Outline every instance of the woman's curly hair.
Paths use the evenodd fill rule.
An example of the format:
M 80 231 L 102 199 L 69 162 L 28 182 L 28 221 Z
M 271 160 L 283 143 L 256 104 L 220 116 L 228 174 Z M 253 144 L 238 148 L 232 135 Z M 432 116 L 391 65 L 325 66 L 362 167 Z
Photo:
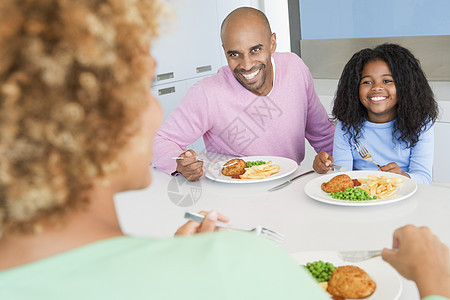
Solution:
M 1 0 L 0 8 L 0 232 L 20 231 L 24 233 L 37 231 L 44 221 L 53 220 L 58 223 L 66 213 L 88 205 L 88 200 L 83 196 L 90 187 L 94 178 L 99 178 L 118 167 L 114 160 L 140 125 L 135 120 L 148 103 L 148 95 L 150 87 L 148 66 L 141 63 L 143 51 L 149 51 L 149 43 L 157 35 L 160 6 L 155 0 Z
M 434 98 L 432 90 L 421 68 L 420 63 L 408 49 L 395 44 L 382 44 L 372 49 L 367 48 L 355 53 L 345 66 L 339 81 L 332 112 L 334 119 L 342 122 L 344 132 L 356 143 L 362 134 L 361 130 L 368 115 L 367 110 L 360 101 L 359 92 L 359 87 L 363 68 L 368 61 L 383 60 L 390 68 L 396 88 L 397 103 L 396 110 L 396 118 L 394 122 L 393 139 L 397 139 L 402 142 L 408 147 L 414 147 L 419 140 L 420 133 L 428 126 L 434 123 L 438 115 L 438 105 Z

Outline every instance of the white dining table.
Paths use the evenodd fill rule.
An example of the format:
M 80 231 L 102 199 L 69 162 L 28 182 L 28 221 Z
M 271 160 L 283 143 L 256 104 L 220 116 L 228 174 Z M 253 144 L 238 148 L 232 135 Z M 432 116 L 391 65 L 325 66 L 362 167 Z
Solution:
M 450 189 L 445 187 L 420 185 L 413 195 L 404 200 L 389 204 L 363 207 L 340 206 L 316 201 L 305 194 L 304 187 L 309 181 L 322 175 L 314 173 L 303 176 L 285 188 L 272 192 L 267 190 L 299 174 L 312 169 L 304 166 L 299 166 L 295 172 L 283 178 L 265 182 L 244 184 L 216 182 L 204 177 L 195 182 L 189 182 L 182 176 L 173 177 L 152 168 L 153 180 L 151 186 L 143 190 L 124 192 L 116 195 L 115 201 L 119 220 L 124 233 L 129 235 L 162 238 L 171 238 L 179 226 L 186 222 L 183 215 L 187 211 L 198 212 L 203 210 L 208 211 L 213 209 L 229 217 L 233 225 L 249 228 L 260 225 L 273 229 L 285 235 L 285 241 L 281 246 L 289 253 L 293 254 L 304 251 L 372 250 L 390 247 L 394 230 L 407 224 L 413 224 L 417 226 L 428 226 L 445 244 L 450 245 Z M 415 284 L 402 277 L 403 289 L 399 299 L 405 300 L 420 299 Z M 380 259 L 380 263 L 386 263 Z

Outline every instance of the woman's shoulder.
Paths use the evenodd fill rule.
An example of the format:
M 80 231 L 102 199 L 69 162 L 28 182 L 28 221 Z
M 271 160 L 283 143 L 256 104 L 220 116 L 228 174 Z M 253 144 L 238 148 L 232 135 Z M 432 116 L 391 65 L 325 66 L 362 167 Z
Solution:
M 141 237 L 121 237 L 100 241 L 80 248 L 13 272 L 0 272 L 0 295 L 7 295 L 11 299 L 25 299 L 21 289 L 14 289 L 17 284 L 31 289 L 36 288 L 45 289 L 54 286 L 68 294 L 72 295 L 70 299 L 88 295 L 94 298 L 102 295 L 109 299 L 122 299 L 119 293 L 131 295 L 144 291 L 155 298 L 164 297 L 168 299 L 207 299 L 206 295 L 219 296 L 225 294 L 241 295 L 246 299 L 273 299 L 280 295 L 286 299 L 293 295 L 297 298 L 326 299 L 323 292 L 301 266 L 296 265 L 291 257 L 272 242 L 253 234 L 220 232 L 212 234 L 204 234 L 191 237 L 178 237 L 158 240 Z M 110 283 L 121 282 L 117 288 Z M 230 299 L 227 296 L 218 299 Z M 40 299 L 45 299 L 45 292 Z M 79 290 L 78 285 L 84 288 Z

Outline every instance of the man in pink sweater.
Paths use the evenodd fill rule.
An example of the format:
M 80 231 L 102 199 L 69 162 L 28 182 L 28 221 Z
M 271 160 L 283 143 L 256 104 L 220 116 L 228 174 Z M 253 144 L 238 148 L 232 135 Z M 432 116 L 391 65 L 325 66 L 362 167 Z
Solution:
M 202 136 L 204 140 L 207 151 L 235 156 L 268 155 L 287 157 L 301 164 L 305 154 L 305 137 L 319 154 L 314 161 L 314 169 L 322 173 L 327 171 L 332 159 L 328 153 L 332 154 L 334 128 L 314 89 L 312 77 L 307 67 L 299 57 L 292 53 L 275 53 L 276 45 L 276 34 L 272 33 L 266 16 L 258 10 L 251 8 L 238 8 L 229 14 L 222 23 L 221 38 L 228 65 L 219 69 L 216 75 L 206 78 L 192 86 L 180 103 L 160 128 L 154 141 L 154 154 L 153 167 L 170 174 L 181 173 L 189 180 L 197 180 L 203 175 L 203 162 L 197 160 L 198 156 L 192 149 L 187 151 L 187 146 Z M 175 161 L 172 157 L 183 157 Z

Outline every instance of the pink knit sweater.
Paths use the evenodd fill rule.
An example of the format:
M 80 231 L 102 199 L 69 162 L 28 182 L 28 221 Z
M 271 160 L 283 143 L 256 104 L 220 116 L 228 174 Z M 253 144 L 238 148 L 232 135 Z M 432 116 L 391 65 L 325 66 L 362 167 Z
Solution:
M 171 157 L 177 156 L 186 150 L 187 146 L 203 136 L 206 151 L 236 156 L 266 155 L 287 157 L 301 163 L 305 153 L 305 137 L 316 151 L 326 151 L 332 153 L 334 126 L 328 119 L 327 114 L 314 89 L 312 77 L 307 67 L 299 57 L 292 53 L 273 53 L 275 67 L 275 81 L 270 96 L 257 96 L 246 89 L 236 80 L 230 68 L 226 66 L 220 68 L 217 74 L 202 80 L 191 87 L 176 109 L 171 113 L 158 132 L 154 140 L 154 155 L 153 166 L 164 172 L 171 173 L 176 170 L 176 163 Z

